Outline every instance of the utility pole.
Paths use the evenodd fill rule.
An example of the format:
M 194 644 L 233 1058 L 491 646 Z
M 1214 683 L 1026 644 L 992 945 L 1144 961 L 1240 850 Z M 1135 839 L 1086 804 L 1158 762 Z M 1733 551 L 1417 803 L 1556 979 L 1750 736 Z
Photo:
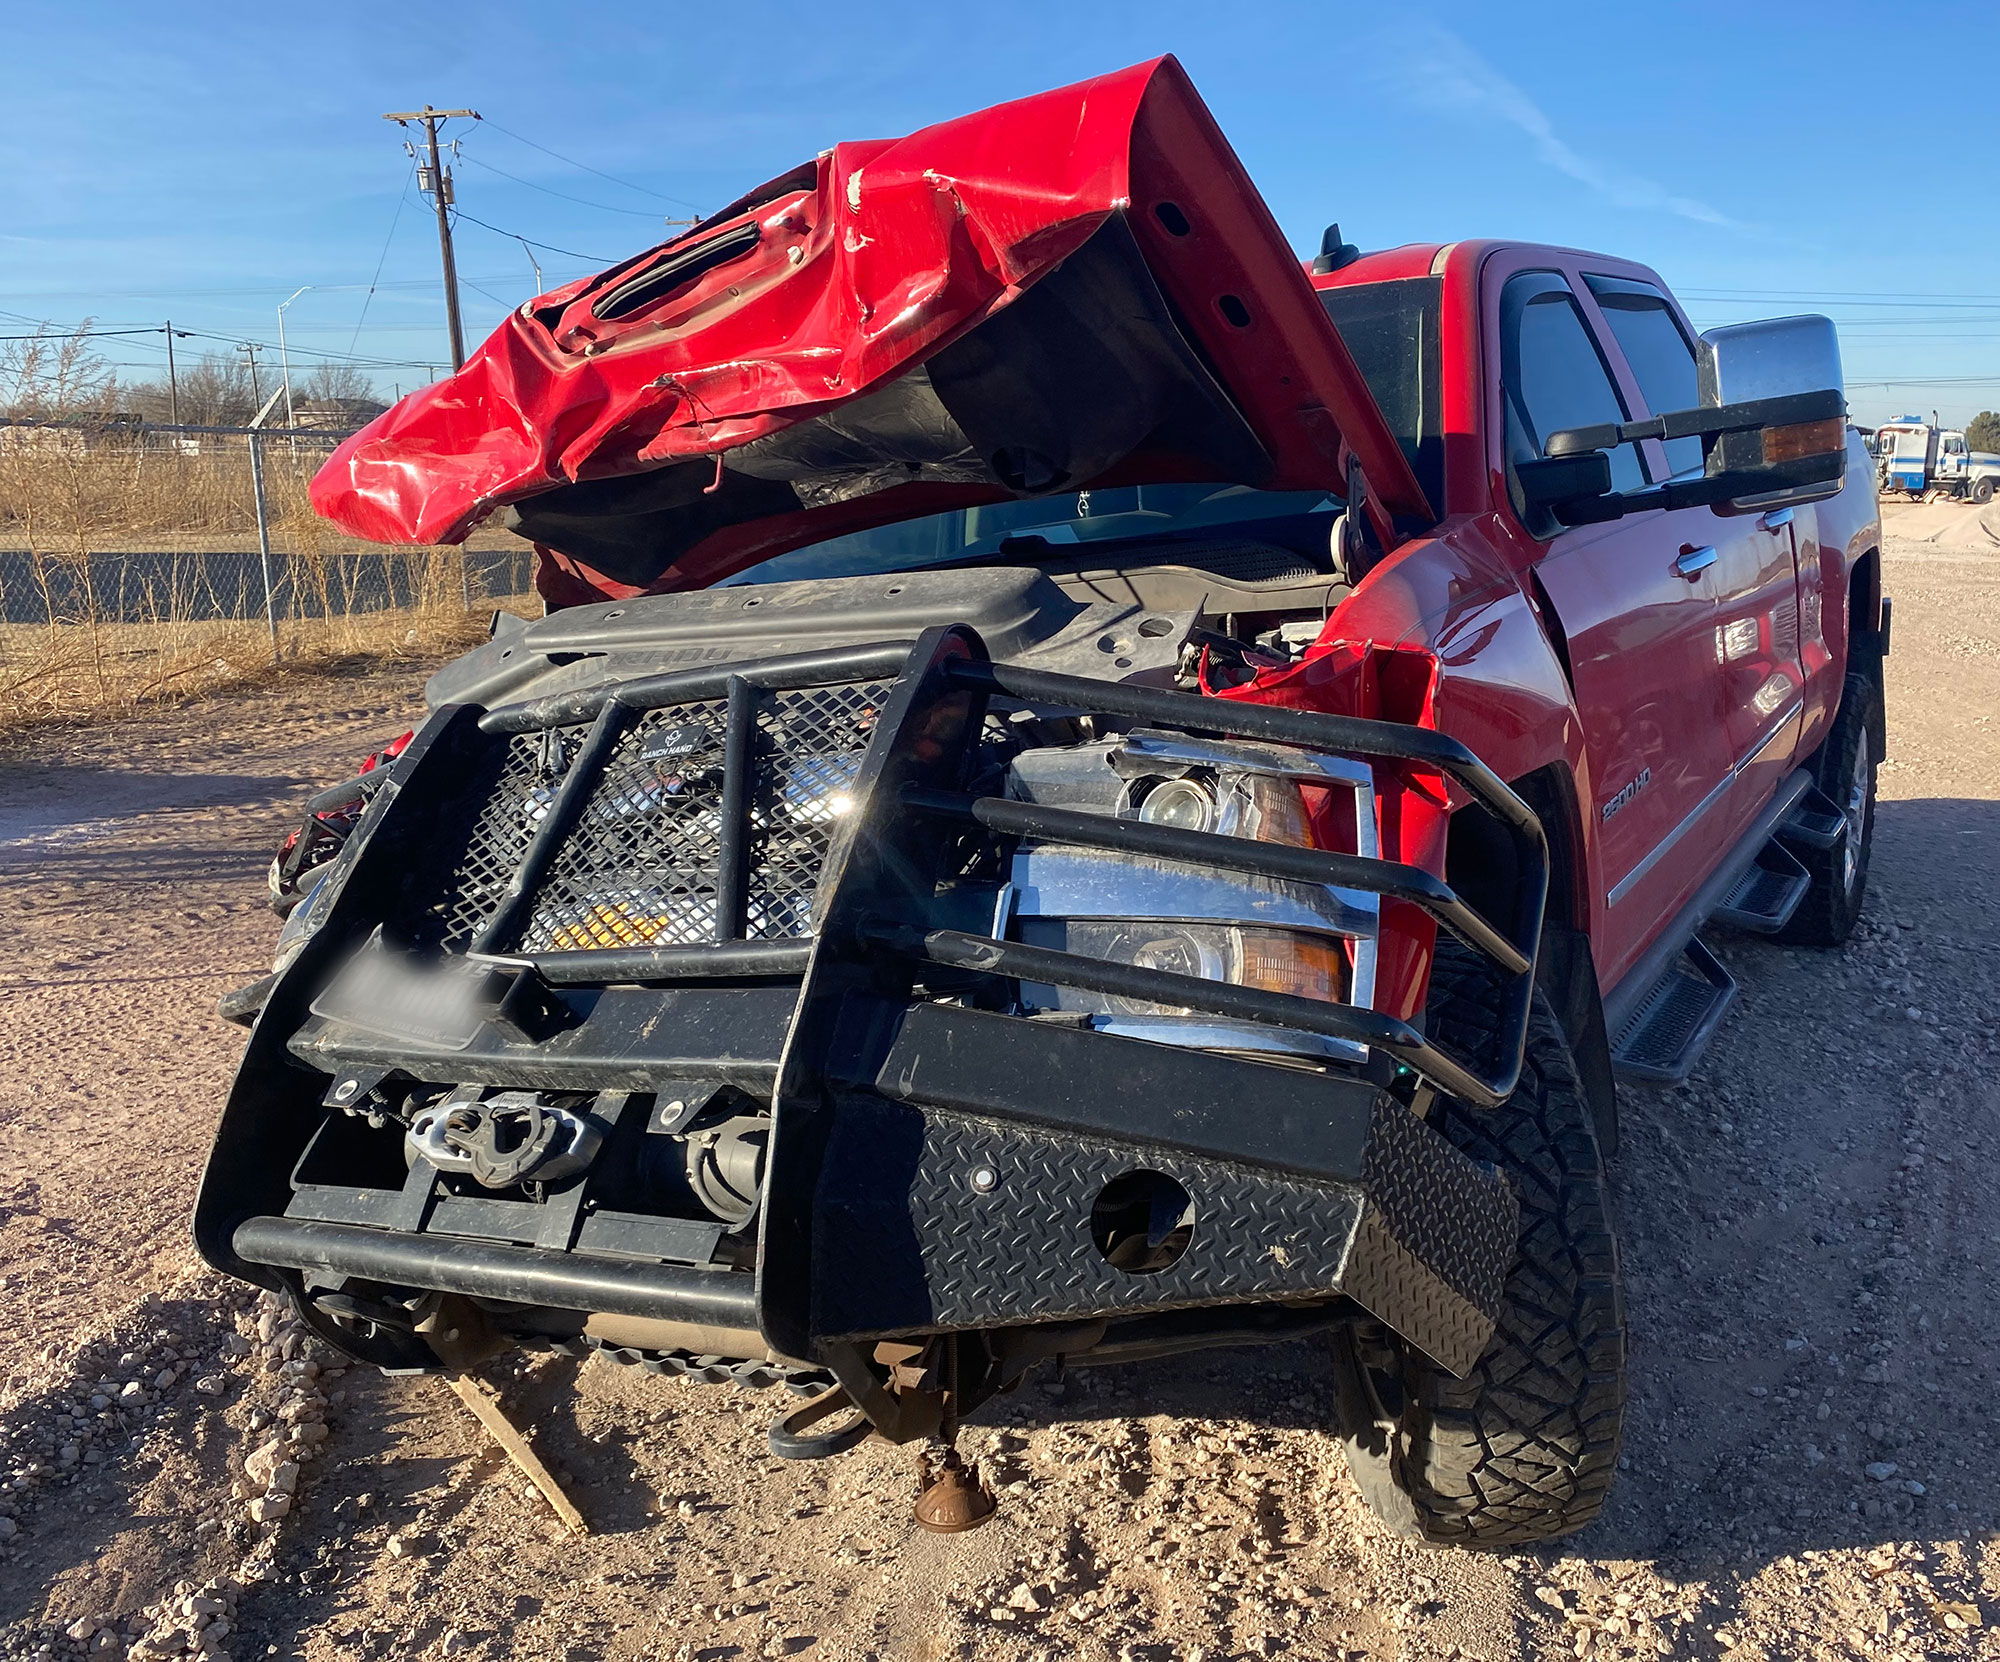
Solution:
M 414 121 L 425 128 L 428 150 L 428 166 L 419 165 L 419 183 L 432 197 L 437 219 L 453 370 L 462 368 L 465 357 L 456 272 L 449 213 L 452 197 L 451 173 L 442 164 L 438 139 L 438 124 L 450 118 L 480 119 L 477 111 L 469 109 L 438 110 L 427 104 L 421 112 L 390 112 L 382 117 L 407 128 Z
M 173 342 L 175 333 L 170 319 L 166 319 L 165 329 L 170 398 L 170 424 L 180 426 L 180 414 Z
M 257 343 L 245 342 L 239 347 L 245 354 L 252 383 L 253 403 L 261 406 L 262 398 L 257 372 L 256 354 L 259 349 Z

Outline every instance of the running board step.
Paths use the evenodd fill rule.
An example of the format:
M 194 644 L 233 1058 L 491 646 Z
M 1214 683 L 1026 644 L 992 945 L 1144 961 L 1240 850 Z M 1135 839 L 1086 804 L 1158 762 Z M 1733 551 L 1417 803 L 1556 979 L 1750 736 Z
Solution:
M 1657 1083 L 1679 1083 L 1689 1075 L 1736 994 L 1736 983 L 1699 937 L 1695 937 L 1650 990 L 1612 1040 L 1613 1067 L 1620 1078 Z
M 1838 806 L 1816 787 L 1808 788 L 1776 828 L 1775 835 L 1785 843 L 1820 850 L 1830 850 L 1841 844 L 1846 832 L 1846 819 Z
M 1783 843 L 1774 838 L 1760 849 L 1755 859 L 1714 912 L 1711 920 L 1753 933 L 1776 934 L 1789 922 L 1810 888 L 1811 875 Z

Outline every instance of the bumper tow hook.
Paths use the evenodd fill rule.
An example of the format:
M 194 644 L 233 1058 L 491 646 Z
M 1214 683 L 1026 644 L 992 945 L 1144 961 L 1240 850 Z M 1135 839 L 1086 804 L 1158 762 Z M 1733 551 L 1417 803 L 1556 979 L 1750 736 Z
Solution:
M 836 1385 L 819 1392 L 775 1422 L 768 1432 L 768 1446 L 776 1457 L 791 1460 L 812 1460 L 830 1458 L 853 1449 L 868 1437 L 873 1426 L 853 1403 L 844 1387 Z M 824 1423 L 843 1413 L 845 1417 L 830 1427 Z

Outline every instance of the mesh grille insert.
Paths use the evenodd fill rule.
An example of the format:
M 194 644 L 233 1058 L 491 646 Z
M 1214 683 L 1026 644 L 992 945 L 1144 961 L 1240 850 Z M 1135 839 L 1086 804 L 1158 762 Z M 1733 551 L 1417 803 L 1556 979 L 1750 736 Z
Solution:
M 698 944 L 715 938 L 725 706 L 715 701 L 646 712 L 618 741 L 575 826 L 561 844 L 536 896 L 518 948 L 529 952 Z
M 851 792 L 887 683 L 776 693 L 759 707 L 757 727 L 758 766 L 754 778 L 745 934 L 752 939 L 796 938 L 812 934 L 815 893 L 835 829 L 852 806 Z
M 562 840 L 534 893 L 518 938 L 504 949 L 528 953 L 705 944 L 717 940 L 727 705 L 715 700 L 645 712 L 617 742 L 576 823 Z M 851 790 L 889 682 L 759 693 L 748 769 L 743 936 L 753 940 L 796 939 L 812 934 L 817 890 L 834 832 L 852 807 Z M 510 815 L 495 795 L 485 817 L 519 829 L 514 839 L 488 838 L 506 867 L 486 880 L 473 920 L 448 943 L 461 947 L 492 909 L 526 849 L 534 825 L 517 805 Z M 470 895 L 460 895 L 460 910 L 472 911 Z
M 473 787 L 473 799 L 482 805 L 459 829 L 460 847 L 446 854 L 445 902 L 438 914 L 436 943 L 447 952 L 463 952 L 496 908 L 576 754 L 583 728 L 512 735 L 504 747 L 497 747 Z

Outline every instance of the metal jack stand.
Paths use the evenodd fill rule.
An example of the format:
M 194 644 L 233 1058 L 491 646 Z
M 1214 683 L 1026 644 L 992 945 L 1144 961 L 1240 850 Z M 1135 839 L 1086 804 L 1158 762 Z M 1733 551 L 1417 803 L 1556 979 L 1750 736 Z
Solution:
M 934 1466 L 928 1455 L 919 1455 L 920 1492 L 914 1506 L 915 1522 L 923 1529 L 937 1533 L 957 1533 L 977 1528 L 991 1519 L 997 1511 L 997 1500 L 974 1466 L 969 1468 L 954 1446 L 946 1448 Z
M 997 1512 L 997 1500 L 975 1466 L 969 1466 L 957 1451 L 959 1386 L 957 1344 L 948 1342 L 945 1347 L 946 1385 L 944 1413 L 937 1433 L 944 1449 L 934 1465 L 928 1453 L 918 1455 L 919 1493 L 913 1510 L 916 1523 L 927 1531 L 946 1534 L 970 1531 L 989 1521 Z

